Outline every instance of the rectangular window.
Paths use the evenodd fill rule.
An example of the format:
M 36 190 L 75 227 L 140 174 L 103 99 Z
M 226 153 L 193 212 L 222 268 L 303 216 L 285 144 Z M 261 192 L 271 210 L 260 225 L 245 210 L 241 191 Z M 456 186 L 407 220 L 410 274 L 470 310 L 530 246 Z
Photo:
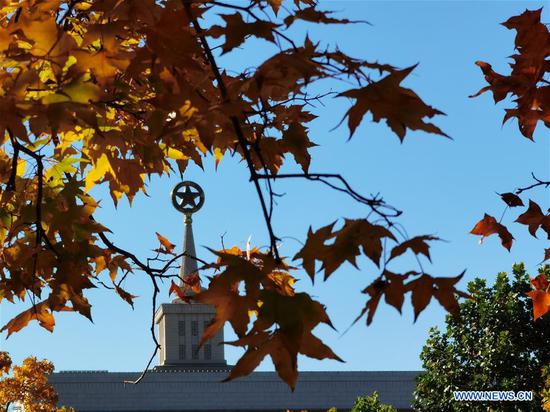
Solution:
M 204 356 L 206 360 L 211 360 L 212 356 L 212 349 L 210 344 L 206 344 L 204 347 Z
M 192 358 L 193 360 L 197 360 L 199 359 L 198 346 L 199 345 L 192 345 Z
M 192 336 L 198 336 L 198 321 L 192 321 L 191 325 L 192 331 Z
M 179 359 L 181 360 L 185 360 L 186 358 L 185 354 L 186 350 L 185 345 L 179 345 Z
M 181 336 L 185 336 L 185 321 L 179 321 L 178 324 L 178 335 Z

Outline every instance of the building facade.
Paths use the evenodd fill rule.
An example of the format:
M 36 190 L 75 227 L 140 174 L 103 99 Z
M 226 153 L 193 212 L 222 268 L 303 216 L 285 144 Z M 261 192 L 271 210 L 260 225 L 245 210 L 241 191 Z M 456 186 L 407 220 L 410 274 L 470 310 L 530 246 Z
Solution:
M 228 375 L 228 368 L 213 369 L 197 368 L 182 369 L 172 368 L 156 368 L 148 372 L 142 382 L 136 385 L 127 384 L 123 381 L 136 380 L 140 373 L 110 373 L 106 371 L 80 372 L 73 371 L 54 374 L 51 381 L 59 392 L 61 404 L 74 407 L 77 412 L 94 412 L 105 411 L 120 412 L 143 411 L 155 412 L 176 411 L 226 412 L 233 411 L 264 411 L 280 412 L 288 410 L 299 411 L 305 410 L 326 412 L 330 407 L 336 407 L 340 411 L 349 411 L 357 396 L 368 395 L 378 390 L 382 402 L 391 404 L 401 411 L 409 411 L 417 372 L 300 372 L 296 388 L 294 392 L 273 372 L 255 372 L 246 377 L 228 382 L 222 382 Z

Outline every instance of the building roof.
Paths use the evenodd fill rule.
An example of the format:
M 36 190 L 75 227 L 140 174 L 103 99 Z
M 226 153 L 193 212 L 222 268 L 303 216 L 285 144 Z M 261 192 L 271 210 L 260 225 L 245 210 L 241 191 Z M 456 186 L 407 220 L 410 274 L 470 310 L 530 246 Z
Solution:
M 294 393 L 280 379 L 275 372 L 254 372 L 250 376 L 225 383 L 220 382 L 227 377 L 228 369 L 167 369 L 150 370 L 143 381 L 137 385 L 123 383 L 137 379 L 140 373 L 111 373 L 104 371 L 72 371 L 56 373 L 51 376 L 50 381 L 58 391 L 61 405 L 74 407 L 78 412 L 121 411 L 277 411 L 293 410 L 325 411 L 331 407 L 350 410 L 357 396 L 368 395 L 378 390 L 382 402 L 391 404 L 400 410 L 409 410 L 416 377 L 420 372 L 412 371 L 370 372 L 301 372 Z

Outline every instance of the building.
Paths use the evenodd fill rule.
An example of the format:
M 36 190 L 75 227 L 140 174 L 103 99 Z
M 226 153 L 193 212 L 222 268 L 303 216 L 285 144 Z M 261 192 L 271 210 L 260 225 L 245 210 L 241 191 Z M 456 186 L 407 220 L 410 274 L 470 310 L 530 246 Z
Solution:
M 52 382 L 59 392 L 61 404 L 74 406 L 77 412 L 100 411 L 218 411 L 281 411 L 292 410 L 325 411 L 334 405 L 340 411 L 349 410 L 357 396 L 371 393 L 375 390 L 379 392 L 381 401 L 389 403 L 403 411 L 409 410 L 416 372 L 301 372 L 295 392 L 291 392 L 274 372 L 255 372 L 249 376 L 225 383 L 220 383 L 227 375 L 227 371 L 222 369 L 168 369 L 156 368 L 148 373 L 143 381 L 137 385 L 123 384 L 125 380 L 136 379 L 140 373 L 110 373 L 106 371 L 80 372 L 63 372 L 54 374 Z
M 114 373 L 106 371 L 67 371 L 53 374 L 50 380 L 60 395 L 60 404 L 74 407 L 77 412 L 126 411 L 201 411 L 208 412 L 235 411 L 281 411 L 292 410 L 325 411 L 333 406 L 341 410 L 349 410 L 357 396 L 370 394 L 375 390 L 379 392 L 381 401 L 390 404 L 402 411 L 409 410 L 416 377 L 419 373 L 414 371 L 392 372 L 300 372 L 297 386 L 294 392 L 273 372 L 254 372 L 249 376 L 225 383 L 220 382 L 227 376 L 231 366 L 227 364 L 224 356 L 223 335 L 222 330 L 208 343 L 199 349 L 198 344 L 203 329 L 215 314 L 214 308 L 200 303 L 186 304 L 177 299 L 171 303 L 159 305 L 155 319 L 158 325 L 160 349 L 158 366 L 148 372 L 145 378 L 137 385 L 123 383 L 138 379 L 140 372 L 128 373 Z M 191 215 L 201 207 L 204 201 L 204 195 L 201 188 L 193 182 L 181 182 L 173 191 L 172 200 L 175 207 L 185 214 L 184 252 L 196 257 Z M 196 261 L 188 256 L 183 256 L 180 271 L 181 282 L 197 270 Z

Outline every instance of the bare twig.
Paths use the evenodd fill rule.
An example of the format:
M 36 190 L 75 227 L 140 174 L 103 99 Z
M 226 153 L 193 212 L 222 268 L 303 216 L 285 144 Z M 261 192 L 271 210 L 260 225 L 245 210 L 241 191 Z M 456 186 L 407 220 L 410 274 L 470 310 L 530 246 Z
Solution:
M 528 186 L 516 189 L 516 194 L 520 194 L 524 192 L 540 186 L 545 186 L 543 187 L 548 188 L 550 185 L 550 181 L 544 181 L 540 179 L 537 178 L 534 174 L 535 173 L 531 173 L 532 178 L 537 182 L 533 184 Z
M 155 346 L 152 354 L 144 369 L 138 378 L 134 381 L 124 381 L 125 384 L 131 384 L 135 385 L 140 383 L 144 378 L 149 370 L 149 368 L 155 357 L 157 353 L 160 348 L 160 345 L 156 336 L 155 329 L 155 320 L 156 308 L 157 304 L 156 302 L 158 294 L 160 291 L 157 281 L 154 276 L 150 276 L 153 284 L 154 289 L 152 297 L 152 317 L 150 330 L 152 338 L 154 342 Z
M 390 226 L 394 224 L 388 219 L 400 216 L 403 212 L 389 205 L 382 200 L 376 197 L 372 198 L 367 198 L 361 195 L 352 188 L 344 177 L 339 174 L 323 173 L 292 173 L 290 174 L 281 174 L 257 175 L 257 179 L 285 179 L 300 178 L 312 181 L 318 181 L 330 187 L 335 190 L 342 192 L 353 198 L 353 199 L 370 207 L 373 211 L 376 214 L 385 220 Z M 335 179 L 341 182 L 343 187 L 337 186 L 327 179 Z M 386 209 L 386 212 L 380 209 Z

